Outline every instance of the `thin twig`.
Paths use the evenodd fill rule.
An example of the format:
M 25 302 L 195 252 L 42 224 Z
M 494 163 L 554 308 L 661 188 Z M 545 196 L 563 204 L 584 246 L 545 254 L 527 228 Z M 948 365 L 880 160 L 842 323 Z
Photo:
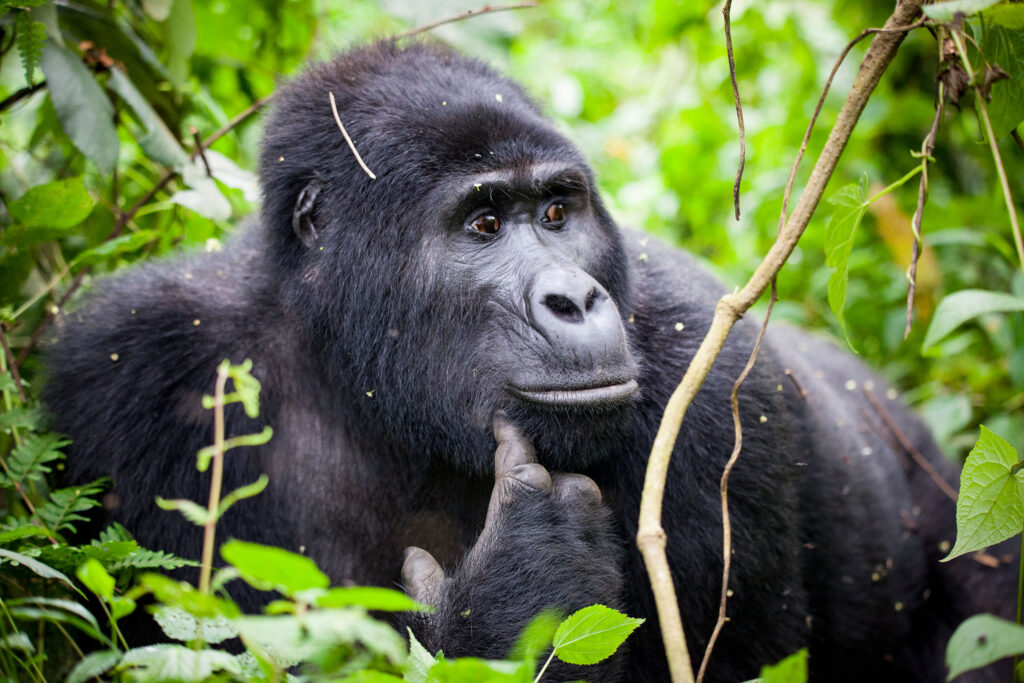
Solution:
M 740 185 L 745 165 L 746 147 L 745 129 L 741 103 L 738 87 L 731 33 L 731 6 L 732 0 L 726 0 L 722 9 L 727 53 L 732 87 L 738 125 L 740 152 L 738 166 L 733 188 L 734 209 L 736 221 L 740 220 Z
M 4 110 L 45 87 L 47 83 L 43 80 L 33 85 L 24 87 L 15 92 L 0 102 L 0 111 Z
M 330 103 L 334 118 L 343 136 L 359 165 L 371 180 L 375 180 L 376 176 L 366 165 L 341 121 L 333 92 L 329 92 Z
M 921 469 L 926 472 L 940 490 L 955 503 L 958 498 L 957 493 L 928 460 L 923 456 L 897 424 L 891 415 L 868 388 L 862 386 L 862 391 L 875 411 L 883 421 L 886 426 L 906 452 Z
M 806 400 L 807 393 L 799 382 L 794 374 L 791 369 L 787 368 L 784 371 L 785 376 L 789 379 L 794 386 L 799 396 L 802 400 Z
M 214 395 L 214 437 L 211 480 L 206 520 L 204 526 L 204 539 L 201 560 L 200 592 L 209 595 L 215 539 L 218 507 L 220 503 L 225 451 L 225 418 L 224 413 L 226 385 L 229 367 L 225 361 L 218 369 Z
M 727 620 L 727 604 L 732 553 L 731 530 L 728 502 L 728 481 L 731 473 L 738 460 L 742 447 L 742 425 L 739 412 L 738 393 L 741 386 L 753 368 L 766 333 L 769 320 L 774 306 L 778 299 L 775 281 L 773 280 L 770 298 L 762 325 L 746 365 L 734 384 L 730 398 L 734 429 L 734 448 L 724 468 L 720 483 L 720 492 L 723 528 L 723 564 L 721 592 L 718 617 L 714 629 L 706 647 L 701 665 L 697 677 L 697 683 L 702 682 L 714 647 L 719 635 Z
M 856 123 L 870 96 L 895 54 L 904 37 L 908 26 L 920 17 L 922 0 L 905 0 L 897 5 L 884 30 L 877 32 L 862 62 L 850 91 L 794 211 L 780 231 L 777 239 L 746 285 L 739 291 L 722 297 L 717 304 L 710 328 L 689 364 L 685 375 L 667 403 L 649 458 L 641 501 L 637 538 L 637 544 L 643 556 L 654 595 L 672 681 L 676 683 L 691 683 L 693 678 L 674 586 L 665 551 L 666 535 L 661 523 L 664 489 L 670 460 L 685 413 L 704 381 L 723 346 L 733 325 L 761 295 L 784 264 L 809 222 Z
M 792 167 L 785 188 L 782 207 L 778 224 L 779 231 L 785 225 L 787 216 L 788 206 L 796 174 L 807 147 L 814 127 L 835 76 L 844 60 L 853 47 L 868 35 L 890 33 L 906 33 L 923 25 L 926 18 L 922 18 L 907 26 L 888 28 L 871 28 L 865 29 L 856 37 L 847 44 L 835 62 L 827 78 L 808 125 L 799 150 Z
M 445 24 L 452 23 L 476 16 L 488 13 L 493 13 L 510 10 L 534 7 L 537 7 L 537 0 L 529 0 L 531 1 L 504 5 L 487 5 L 425 24 L 394 36 L 395 40 L 407 38 L 433 29 Z
M 203 144 L 196 126 L 190 126 L 190 134 L 192 135 L 195 145 L 194 151 L 197 152 L 202 162 L 208 177 L 212 177 L 212 173 L 210 165 L 204 151 Z
M 11 350 L 6 333 L 6 329 L 4 325 L 0 323 L 0 340 L 6 360 L 8 369 L 15 384 L 17 392 L 22 404 L 27 404 L 27 398 L 16 362 Z
M 921 232 L 923 212 L 928 193 L 928 164 L 935 146 L 936 138 L 943 111 L 945 93 L 943 84 L 940 80 L 938 84 L 937 99 L 932 126 L 922 144 L 921 153 L 921 176 L 916 208 L 911 223 L 913 238 L 911 259 L 908 271 L 908 290 L 904 339 L 909 336 L 913 322 L 914 300 L 916 288 L 917 266 L 921 251 Z

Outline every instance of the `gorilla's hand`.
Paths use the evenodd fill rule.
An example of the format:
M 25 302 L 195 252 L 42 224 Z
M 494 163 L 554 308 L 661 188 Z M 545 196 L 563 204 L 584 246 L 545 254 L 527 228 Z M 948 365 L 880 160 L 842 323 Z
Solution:
M 494 420 L 494 432 L 498 444 L 495 456 L 496 479 L 482 532 L 457 569 L 448 577 L 430 553 L 417 547 L 408 547 L 402 573 L 405 585 L 415 599 L 436 606 L 438 611 L 413 627 L 417 637 L 433 650 L 442 649 L 450 656 L 467 655 L 504 658 L 522 628 L 543 609 L 554 608 L 566 614 L 594 603 L 619 606 L 622 583 L 619 542 L 612 530 L 609 513 L 601 503 L 601 492 L 591 478 L 578 474 L 550 473 L 536 461 L 533 447 L 513 424 L 501 413 Z M 600 680 L 614 680 L 614 672 L 602 670 Z M 565 680 L 579 678 L 580 671 L 572 672 L 566 669 Z M 595 669 L 588 669 L 588 678 L 596 675 Z

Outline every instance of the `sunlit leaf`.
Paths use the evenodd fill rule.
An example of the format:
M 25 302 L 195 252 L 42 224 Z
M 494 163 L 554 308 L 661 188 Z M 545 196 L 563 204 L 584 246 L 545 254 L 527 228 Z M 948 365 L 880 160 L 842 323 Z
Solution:
M 100 650 L 89 654 L 76 664 L 66 679 L 65 683 L 83 683 L 106 672 L 120 661 L 122 653 L 116 650 Z
M 200 638 L 208 644 L 215 644 L 238 636 L 238 631 L 234 624 L 228 619 L 222 616 L 210 618 L 197 618 L 183 609 L 175 607 L 161 607 L 154 612 L 154 617 L 161 629 L 167 637 L 177 641 L 187 642 Z
M 764 666 L 761 670 L 759 678 L 760 683 L 805 683 L 808 675 L 808 652 L 805 648 L 784 659 L 776 664 Z
M 828 303 L 846 335 L 847 329 L 844 311 L 849 273 L 849 260 L 853 245 L 856 231 L 863 217 L 868 203 L 867 190 L 867 174 L 860 178 L 858 183 L 845 186 L 828 200 L 838 207 L 827 221 L 825 231 L 825 242 L 826 264 L 832 268 L 828 283 Z
M 638 618 L 632 618 L 604 605 L 591 605 L 572 614 L 559 625 L 553 640 L 555 655 L 561 660 L 571 664 L 587 665 L 596 663 L 611 656 L 633 631 L 646 620 Z
M 238 569 L 243 579 L 252 585 L 262 590 L 277 590 L 286 595 L 313 588 L 326 588 L 329 584 L 329 578 L 318 569 L 314 561 L 307 557 L 279 548 L 235 540 L 230 540 L 222 545 L 220 551 L 223 558 Z
M 89 559 L 77 569 L 76 574 L 80 581 L 90 590 L 98 596 L 108 601 L 112 598 L 115 585 L 115 580 L 97 559 Z
M 21 565 L 43 578 L 59 580 L 78 592 L 77 588 L 66 575 L 52 568 L 45 564 L 23 554 L 6 549 L 0 548 L 0 559 L 4 559 L 16 565 Z
M 943 298 L 936 309 L 922 344 L 922 351 L 926 351 L 936 344 L 962 324 L 981 315 L 999 312 L 1024 311 L 1024 298 L 1014 296 L 1006 293 L 981 290 L 963 290 Z
M 233 656 L 225 652 L 214 650 L 194 650 L 180 645 L 162 644 L 128 650 L 117 667 L 121 670 L 132 669 L 133 681 L 202 681 L 210 677 L 214 672 L 221 671 L 241 675 L 241 666 Z

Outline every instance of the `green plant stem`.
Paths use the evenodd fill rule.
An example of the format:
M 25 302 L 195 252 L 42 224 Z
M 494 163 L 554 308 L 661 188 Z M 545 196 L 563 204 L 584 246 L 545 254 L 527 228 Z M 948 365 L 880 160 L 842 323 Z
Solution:
M 39 682 L 45 682 L 46 679 L 35 660 L 30 656 L 27 658 L 28 664 L 10 650 L 5 648 L 4 652 L 11 652 L 14 657 L 23 668 L 31 674 L 34 672 Z M 0 607 L 14 632 L 19 632 L 20 630 L 16 624 L 12 616 L 8 610 L 4 601 L 0 598 Z M 29 668 L 29 663 L 31 666 L 32 671 Z
M 556 648 L 552 648 L 552 650 L 549 656 L 535 678 L 533 683 L 538 683 L 553 659 L 555 655 Z
M 214 451 L 210 493 L 207 511 L 208 515 L 204 528 L 204 540 L 201 564 L 200 591 L 204 594 L 209 594 L 211 577 L 218 507 L 220 503 L 223 475 L 225 431 L 224 422 L 225 388 L 228 375 L 228 366 L 225 362 L 218 369 L 214 400 Z
M 1021 534 L 1021 548 L 1018 560 L 1019 569 L 1018 572 L 1018 588 L 1016 618 L 1016 623 L 1021 626 L 1022 620 L 1022 607 L 1024 607 L 1024 533 Z M 1013 664 L 1012 681 L 1016 682 L 1020 681 L 1017 671 L 1018 671 L 1019 654 L 1015 654 Z

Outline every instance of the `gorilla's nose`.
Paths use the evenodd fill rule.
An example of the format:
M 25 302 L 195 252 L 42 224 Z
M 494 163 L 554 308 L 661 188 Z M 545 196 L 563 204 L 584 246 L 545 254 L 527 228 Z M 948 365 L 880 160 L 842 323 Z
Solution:
M 611 361 L 621 361 L 625 353 L 625 337 L 617 307 L 605 289 L 589 275 L 576 268 L 550 268 L 536 274 L 529 288 L 528 297 L 531 323 L 552 345 L 555 350 L 575 359 L 586 359 L 598 365 Z

